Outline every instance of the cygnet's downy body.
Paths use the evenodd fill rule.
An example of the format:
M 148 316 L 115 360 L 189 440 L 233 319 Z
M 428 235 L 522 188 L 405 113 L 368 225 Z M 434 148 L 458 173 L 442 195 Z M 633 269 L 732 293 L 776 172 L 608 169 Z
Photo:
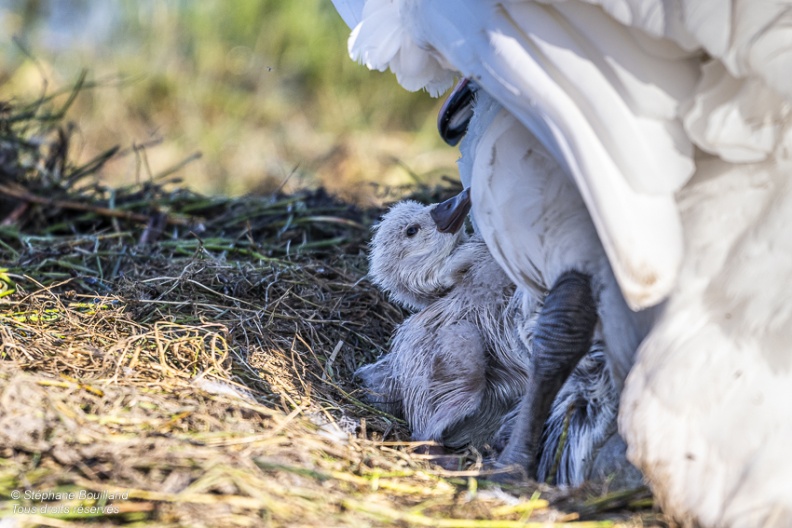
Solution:
M 375 363 L 361 368 L 356 373 L 368 390 L 373 404 L 407 420 L 415 441 L 433 441 L 450 448 L 505 445 L 517 415 L 515 410 L 524 392 L 531 367 L 531 338 L 540 302 L 524 293 L 514 297 L 514 286 L 490 254 L 483 240 L 476 235 L 468 237 L 460 227 L 465 217 L 459 218 L 455 231 L 440 233 L 430 215 L 434 207 L 408 201 L 394 205 L 376 228 L 370 256 L 370 276 L 401 305 L 416 311 L 398 327 L 389 353 Z M 600 340 L 596 338 L 590 352 L 582 361 L 556 399 L 542 439 L 538 477 L 545 480 L 556 467 L 555 483 L 575 485 L 600 472 L 591 455 L 616 432 L 617 395 L 607 371 Z M 558 447 L 565 432 L 567 440 L 559 453 Z
M 431 207 L 407 200 L 395 205 L 376 228 L 370 255 L 370 275 L 375 283 L 390 294 L 394 301 L 416 312 L 399 326 L 393 339 L 391 352 L 374 364 L 362 367 L 357 374 L 372 393 L 372 400 L 385 403 L 383 408 L 404 417 L 410 425 L 413 439 L 419 441 L 434 441 L 455 449 L 470 444 L 480 446 L 490 441 L 499 427 L 501 419 L 512 407 L 522 387 L 508 378 L 527 379 L 526 358 L 504 353 L 509 347 L 504 316 L 515 287 L 490 256 L 486 246 L 480 238 L 467 236 L 462 229 L 451 235 L 438 232 L 430 215 Z

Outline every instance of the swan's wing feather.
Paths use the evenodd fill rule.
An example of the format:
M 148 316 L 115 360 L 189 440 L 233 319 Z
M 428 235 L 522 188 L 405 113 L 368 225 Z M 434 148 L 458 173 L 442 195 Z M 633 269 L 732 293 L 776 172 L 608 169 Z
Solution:
M 360 23 L 365 2 L 365 0 L 332 0 L 334 6 L 339 14 L 350 29 L 354 28 Z
M 436 55 L 432 54 L 421 48 L 410 32 L 410 25 L 407 21 L 410 11 L 402 2 L 374 0 L 366 2 L 360 15 L 360 21 L 354 26 L 348 42 L 348 50 L 351 57 L 371 69 L 382 71 L 389 69 L 395 73 L 400 84 L 409 91 L 426 90 L 435 97 L 444 92 L 452 85 L 455 75 L 451 69 L 441 66 Z
M 691 51 L 700 48 L 700 44 L 689 32 L 685 26 L 682 15 L 683 10 L 679 0 L 581 0 L 587 3 L 599 6 L 617 21 L 625 26 L 639 30 L 651 36 L 654 40 L 651 45 L 651 49 L 656 53 L 662 51 L 657 38 L 670 40 L 684 50 Z
M 401 52 L 404 42 L 409 38 L 404 27 L 400 24 L 394 24 L 393 21 L 399 17 L 399 5 L 392 3 L 386 3 L 376 8 L 370 7 L 374 4 L 368 3 L 361 14 L 362 20 L 353 29 L 348 42 L 348 50 L 352 58 L 363 64 L 368 68 L 374 70 L 385 71 Z
M 600 6 L 611 16 L 625 26 L 641 30 L 652 36 L 670 39 L 686 50 L 702 49 L 725 65 L 729 72 L 736 78 L 757 77 L 770 88 L 787 97 L 792 97 L 792 45 L 792 0 L 735 0 L 727 2 L 720 0 L 582 0 Z
M 792 0 L 737 0 L 730 2 L 710 0 L 683 0 L 681 15 L 688 31 L 715 60 L 702 66 L 703 75 L 691 104 L 686 109 L 685 124 L 690 137 L 703 149 L 731 162 L 757 162 L 777 156 L 788 158 L 792 149 L 792 72 Z
M 720 62 L 712 62 L 702 67 L 703 76 L 695 95 L 686 106 L 684 121 L 689 135 L 701 149 L 718 156 L 725 161 L 739 163 L 763 161 L 776 155 L 787 158 L 792 151 L 792 105 L 781 96 L 768 88 L 757 78 L 738 79 L 732 76 Z
M 683 110 L 685 131 L 697 146 L 728 161 L 741 163 L 761 161 L 779 153 L 786 157 L 792 149 L 792 76 L 788 72 L 792 71 L 792 0 L 738 0 L 731 2 L 712 0 L 591 0 L 624 25 L 644 31 L 653 36 L 668 38 L 683 48 L 691 50 L 699 48 L 715 59 L 701 67 L 702 76 L 693 97 Z
M 630 448 L 629 458 L 643 469 L 660 498 L 663 509 L 672 512 L 695 512 L 702 526 L 783 526 L 792 511 L 792 488 L 785 484 L 792 474 L 792 459 L 787 455 L 792 435 L 789 406 L 792 390 L 788 379 L 792 368 L 792 310 L 785 285 L 792 283 L 792 241 L 787 232 L 792 219 L 792 195 L 788 176 L 792 170 L 789 161 L 738 165 L 711 158 L 701 162 L 695 178 L 678 196 L 686 237 L 686 258 L 680 273 L 678 286 L 665 307 L 664 314 L 640 348 L 622 394 L 620 428 Z
M 792 55 L 792 0 L 734 0 L 728 3 L 717 0 L 681 0 L 682 14 L 686 28 L 710 55 L 720 60 L 735 78 L 757 77 L 778 93 L 792 99 Z
M 687 140 L 677 111 L 680 100 L 692 91 L 698 75 L 693 62 L 658 58 L 637 47 L 632 33 L 598 8 L 578 3 L 566 3 L 548 6 L 529 2 L 484 3 L 461 10 L 458 3 L 447 1 L 419 4 L 414 15 L 416 40 L 437 53 L 467 76 L 492 76 L 496 84 L 483 87 L 503 103 L 505 90 L 525 108 L 539 114 L 539 107 L 547 113 L 531 120 L 549 120 L 567 136 L 569 143 L 596 144 L 603 149 L 633 188 L 641 192 L 661 194 L 678 190 L 693 172 L 692 146 Z M 559 102 L 554 93 L 559 91 L 575 109 L 555 109 Z
M 419 36 L 465 75 L 470 76 L 525 124 L 574 178 L 591 213 L 625 296 L 634 309 L 651 305 L 665 297 L 674 282 L 681 255 L 681 232 L 672 193 L 687 180 L 693 169 L 690 144 L 685 144 L 685 135 L 678 120 L 668 119 L 681 86 L 691 86 L 688 67 L 683 62 L 679 79 L 670 84 L 662 79 L 652 79 L 650 91 L 665 86 L 654 107 L 646 102 L 654 99 L 640 90 L 641 83 L 624 81 L 613 69 L 603 72 L 591 64 L 590 42 L 580 42 L 575 30 L 565 18 L 547 6 L 521 2 L 495 6 L 482 3 L 461 9 L 456 2 L 421 3 Z M 600 23 L 616 33 L 621 29 L 599 10 L 591 7 L 589 24 Z M 663 62 L 665 80 L 672 77 L 667 70 L 673 66 L 648 55 L 645 59 Z M 464 40 L 442 37 L 442 33 L 467 35 Z M 624 62 L 639 60 L 626 52 Z

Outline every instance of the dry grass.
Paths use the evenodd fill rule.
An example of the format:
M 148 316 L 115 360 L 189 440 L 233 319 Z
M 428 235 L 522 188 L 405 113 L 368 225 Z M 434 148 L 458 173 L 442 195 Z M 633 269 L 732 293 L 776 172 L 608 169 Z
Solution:
M 465 453 L 466 471 L 442 471 L 414 452 L 403 424 L 358 402 L 352 371 L 384 352 L 392 331 L 404 315 L 365 279 L 368 229 L 380 210 L 359 210 L 318 190 L 240 199 L 208 198 L 185 191 L 167 177 L 126 188 L 104 188 L 93 176 L 109 153 L 81 168 L 69 162 L 69 131 L 58 126 L 59 114 L 38 103 L 29 107 L 2 106 L 0 119 L 0 286 L 0 514 L 15 526 L 131 525 L 188 526 L 419 526 L 461 527 L 662 525 L 645 490 L 626 495 L 604 494 L 592 488 L 565 492 L 528 482 L 505 491 L 488 484 L 477 453 Z M 26 499 L 25 492 L 62 493 L 51 500 Z M 112 507 L 112 514 L 80 511 L 80 507 Z M 424 189 L 422 199 L 439 199 Z M 23 510 L 46 506 L 50 512 Z

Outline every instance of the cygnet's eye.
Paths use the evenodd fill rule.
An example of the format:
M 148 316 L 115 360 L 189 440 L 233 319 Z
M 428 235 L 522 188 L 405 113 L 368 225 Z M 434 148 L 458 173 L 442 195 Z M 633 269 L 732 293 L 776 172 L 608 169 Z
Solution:
M 408 237 L 412 237 L 416 235 L 420 229 L 420 225 L 416 224 L 415 224 L 408 226 L 405 231 L 405 235 Z

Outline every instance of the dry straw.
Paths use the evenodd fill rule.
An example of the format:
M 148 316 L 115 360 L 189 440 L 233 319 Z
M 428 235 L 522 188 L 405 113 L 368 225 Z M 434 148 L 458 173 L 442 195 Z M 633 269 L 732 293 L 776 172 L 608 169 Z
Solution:
M 62 120 L 71 98 L 58 109 L 49 98 L 26 106 L 0 105 L 0 401 L 0 515 L 13 517 L 16 526 L 129 525 L 190 526 L 401 526 L 477 527 L 646 525 L 660 522 L 645 491 L 627 495 L 594 495 L 594 490 L 562 491 L 527 483 L 504 492 L 486 484 L 477 452 L 461 455 L 470 465 L 464 472 L 441 471 L 413 452 L 403 423 L 360 403 L 352 372 L 386 351 L 389 337 L 404 315 L 365 279 L 368 229 L 381 210 L 359 210 L 317 191 L 236 199 L 202 197 L 188 191 L 169 175 L 145 175 L 141 184 L 111 189 L 95 178 L 105 159 L 121 153 L 116 148 L 83 167 L 72 166 L 69 159 L 70 129 Z M 27 500 L 24 492 L 62 493 L 60 501 Z M 112 513 L 89 513 L 91 507 L 113 507 Z M 34 513 L 30 508 L 43 506 L 61 513 Z

